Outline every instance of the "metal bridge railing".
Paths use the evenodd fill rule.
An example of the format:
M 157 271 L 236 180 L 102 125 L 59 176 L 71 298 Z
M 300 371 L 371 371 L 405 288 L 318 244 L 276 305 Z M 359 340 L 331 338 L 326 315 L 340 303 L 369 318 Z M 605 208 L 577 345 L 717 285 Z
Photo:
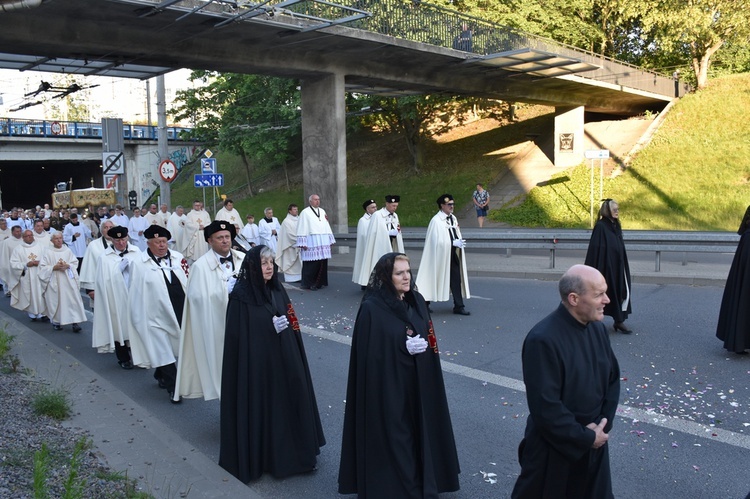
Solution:
M 27 137 L 41 137 L 53 139 L 67 138 L 86 139 L 102 139 L 102 126 L 100 122 L 79 122 L 9 118 L 0 118 L 0 136 Z M 123 124 L 123 138 L 127 140 L 157 140 L 158 126 Z M 190 128 L 178 127 L 167 127 L 167 134 L 168 140 L 187 140 L 182 138 L 182 132 L 188 132 Z

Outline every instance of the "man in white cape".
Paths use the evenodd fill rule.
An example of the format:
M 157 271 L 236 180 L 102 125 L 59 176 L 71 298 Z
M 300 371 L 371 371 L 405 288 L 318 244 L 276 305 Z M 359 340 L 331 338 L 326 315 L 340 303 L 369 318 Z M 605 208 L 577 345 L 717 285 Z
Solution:
M 22 241 L 13 251 L 10 257 L 10 269 L 8 284 L 11 294 L 11 307 L 26 312 L 33 322 L 45 318 L 45 306 L 43 295 L 42 282 L 39 277 L 39 267 L 45 248 L 35 241 L 32 230 L 27 229 L 22 232 Z
M 93 289 L 96 297 L 94 301 L 94 315 L 92 331 L 92 347 L 97 349 L 98 353 L 115 353 L 119 365 L 124 369 L 129 370 L 134 368 L 129 344 L 130 334 L 132 327 L 129 312 L 129 290 L 132 262 L 139 258 L 141 252 L 137 247 L 129 243 L 128 231 L 127 227 L 115 226 L 107 230 L 112 242 L 99 256 Z
M 377 211 L 377 206 L 375 200 L 368 198 L 362 205 L 365 212 L 359 220 L 357 226 L 357 232 L 356 249 L 353 269 L 352 280 L 363 288 L 367 286 L 371 272 L 363 268 L 364 255 L 367 248 L 367 235 L 372 215 Z
M 433 301 L 440 302 L 449 300 L 449 294 L 453 295 L 453 313 L 460 315 L 471 315 L 465 308 L 463 298 L 469 299 L 470 295 L 464 250 L 465 244 L 456 218 L 453 214 L 454 206 L 454 200 L 451 194 L 443 194 L 436 200 L 440 209 L 431 220 L 427 230 L 424 247 L 416 281 L 417 288 L 429 305 Z
M 280 270 L 284 275 L 284 282 L 297 282 L 301 281 L 302 265 L 300 258 L 300 251 L 297 245 L 297 233 L 299 217 L 299 207 L 295 204 L 290 204 L 288 208 L 288 213 L 281 225 L 278 236 L 278 248 L 276 258 L 276 262 Z
M 234 225 L 226 221 L 216 220 L 203 229 L 211 249 L 191 266 L 187 285 L 182 332 L 179 349 L 175 397 L 196 398 L 202 397 L 206 400 L 220 398 L 226 312 L 229 294 L 233 288 L 245 254 L 230 248 L 235 234 Z
M 211 223 L 211 217 L 203 208 L 203 204 L 196 200 L 193 204 L 193 209 L 186 216 L 183 227 L 182 241 L 184 245 L 184 255 L 187 260 L 191 262 L 195 261 L 208 251 L 208 245 L 205 240 L 204 233 L 204 227 Z
M 308 197 L 309 205 L 300 214 L 297 229 L 297 245 L 300 249 L 300 257 L 302 261 L 302 274 L 301 289 L 316 290 L 328 285 L 328 261 L 331 257 L 331 247 L 335 241 L 325 210 L 320 207 L 320 198 L 318 194 L 313 194 Z
M 71 325 L 73 331 L 77 333 L 81 331 L 80 323 L 84 323 L 87 319 L 79 288 L 79 278 L 76 268 L 78 264 L 78 260 L 69 248 L 63 244 L 62 234 L 58 232 L 51 236 L 51 246 L 45 250 L 39 265 L 39 277 L 43 284 L 46 312 L 55 330 L 62 330 L 64 325 Z
M 233 201 L 230 199 L 225 199 L 223 203 L 225 205 L 216 213 L 215 220 L 221 220 L 226 221 L 232 224 L 235 228 L 235 233 L 239 233 L 242 228 L 241 223 L 241 216 L 237 210 L 233 206 Z
M 79 276 L 80 286 L 90 298 L 92 306 L 95 299 L 95 291 L 94 293 L 96 275 L 99 262 L 99 258 L 111 244 L 111 238 L 107 232 L 114 227 L 114 223 L 110 220 L 106 220 L 102 222 L 100 227 L 101 237 L 90 242 L 86 249 L 81 267 L 81 271 Z
M 146 252 L 142 252 L 130 265 L 131 279 L 129 293 L 129 313 L 132 325 L 130 340 L 131 351 L 134 365 L 145 368 L 156 368 L 154 376 L 160 387 L 167 390 L 170 402 L 179 403 L 179 398 L 173 399 L 177 377 L 176 357 L 179 351 L 186 287 L 188 275 L 188 263 L 181 253 L 168 250 L 168 241 L 172 236 L 167 230 L 157 225 L 152 225 L 145 232 L 148 248 Z
M 393 252 L 404 253 L 404 248 L 399 219 L 396 211 L 400 201 L 400 195 L 386 195 L 385 200 L 385 206 L 372 214 L 367 231 L 366 243 L 362 258 L 362 266 L 358 283 L 362 286 L 366 286 L 370 273 L 380 258 L 385 254 Z

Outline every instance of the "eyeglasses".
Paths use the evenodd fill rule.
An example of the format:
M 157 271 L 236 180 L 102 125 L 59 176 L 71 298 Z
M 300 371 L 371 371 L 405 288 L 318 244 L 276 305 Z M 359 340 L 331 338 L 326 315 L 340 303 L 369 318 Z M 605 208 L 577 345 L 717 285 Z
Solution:
M 453 206 L 456 204 L 454 203 L 446 203 L 447 206 Z

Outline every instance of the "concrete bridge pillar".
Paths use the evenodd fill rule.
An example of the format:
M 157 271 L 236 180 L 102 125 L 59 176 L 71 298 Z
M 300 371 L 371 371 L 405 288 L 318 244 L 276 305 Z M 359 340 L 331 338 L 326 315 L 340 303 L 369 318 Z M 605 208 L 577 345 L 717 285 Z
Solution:
M 584 160 L 584 106 L 579 106 L 575 107 L 555 107 L 554 130 L 554 165 L 557 167 L 566 168 L 578 165 Z
M 318 194 L 321 199 L 321 205 L 327 212 L 332 230 L 336 233 L 344 233 L 348 231 L 347 201 L 346 143 L 345 122 L 346 118 L 344 76 L 340 74 L 330 74 L 319 78 L 303 80 L 301 87 L 303 163 L 303 176 L 305 203 L 311 194 Z

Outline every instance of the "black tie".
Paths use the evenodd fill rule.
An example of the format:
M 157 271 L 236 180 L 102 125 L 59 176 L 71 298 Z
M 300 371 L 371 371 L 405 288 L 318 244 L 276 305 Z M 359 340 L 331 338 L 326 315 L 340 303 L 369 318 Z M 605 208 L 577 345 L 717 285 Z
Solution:
M 126 251 L 122 251 L 124 252 L 119 253 L 119 255 L 121 258 L 125 256 L 128 252 Z
M 231 256 L 229 257 L 220 257 L 219 259 L 221 264 L 233 261 Z

